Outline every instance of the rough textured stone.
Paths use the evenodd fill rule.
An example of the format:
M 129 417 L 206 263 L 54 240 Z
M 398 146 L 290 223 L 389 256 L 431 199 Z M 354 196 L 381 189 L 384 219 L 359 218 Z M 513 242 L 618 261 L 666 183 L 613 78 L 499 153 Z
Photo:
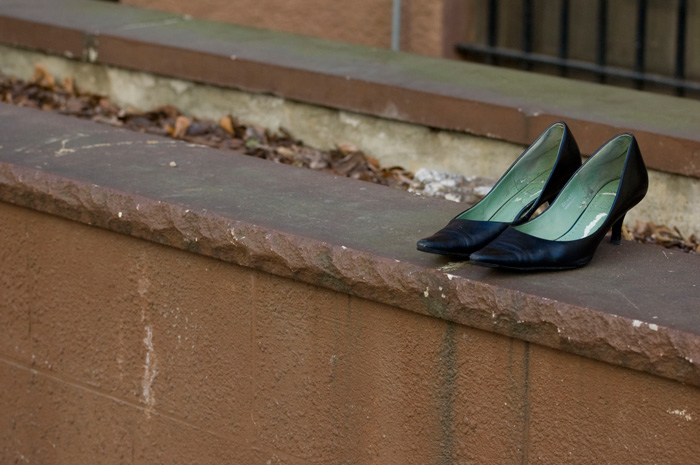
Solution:
M 65 380 L 32 370 L 0 361 L 0 406 L 3 413 L 0 417 L 3 423 L 0 459 L 5 463 L 79 463 L 96 462 L 108 464 L 124 463 L 133 459 L 131 423 L 137 410 L 123 402 L 116 402 L 110 397 Z
M 653 168 L 694 177 L 700 176 L 700 141 L 694 123 L 699 103 L 690 99 L 682 99 L 515 71 L 399 53 L 219 23 L 190 19 L 176 15 L 87 0 L 31 0 L 26 3 L 14 0 L 0 4 L 0 42 L 61 53 L 100 63 L 257 92 L 270 93 L 290 99 L 435 127 L 503 139 L 521 144 L 528 144 L 553 121 L 564 120 L 571 125 L 584 152 L 591 153 L 604 141 L 622 131 L 634 131 L 639 140 L 649 165 Z M 78 50 L 81 36 L 85 45 Z
M 340 141 L 352 141 L 366 153 L 376 158 L 385 166 L 397 165 L 413 171 L 430 167 L 446 172 L 482 176 L 497 180 L 523 150 L 522 146 L 490 138 L 452 131 L 440 131 L 419 125 L 306 104 L 270 95 L 252 93 L 84 62 L 0 45 L 0 71 L 25 79 L 32 79 L 35 63 L 41 63 L 58 79 L 72 77 L 81 89 L 107 96 L 121 105 L 148 110 L 171 103 L 191 115 L 215 120 L 231 112 L 243 120 L 271 128 L 284 127 L 313 147 L 331 149 Z M 700 181 L 694 178 L 650 170 L 650 187 L 646 198 L 626 216 L 626 223 L 633 225 L 637 220 L 676 227 L 686 235 L 700 235 L 700 203 L 692 201 L 700 196 Z
M 34 294 L 34 279 L 32 275 L 32 258 L 29 251 L 29 241 L 26 236 L 27 226 L 27 219 L 20 214 L 13 214 L 13 211 L 7 211 L 0 220 L 0 234 L 6 244 L 14 244 L 0 248 L 0 286 L 3 290 L 2 295 L 3 303 L 0 307 L 0 332 L 3 336 L 0 340 L 0 348 L 4 354 L 16 360 L 20 360 L 26 363 L 31 361 L 31 353 L 29 349 L 30 315 L 26 310 Z
M 266 458 L 277 456 L 268 449 L 254 451 L 246 443 L 238 443 L 229 436 L 191 425 L 176 416 L 150 413 L 136 405 L 116 399 L 68 380 L 5 363 L 0 360 L 0 399 L 2 432 L 0 438 L 0 459 L 5 463 L 20 463 L 24 462 L 51 463 L 151 464 L 156 463 L 249 463 L 264 464 L 265 460 L 254 460 L 255 455 Z
M 530 353 L 528 397 L 530 410 L 529 417 L 529 463 L 639 463 L 648 464 L 671 463 L 694 463 L 700 453 L 700 444 L 697 439 L 700 428 L 700 393 L 697 388 L 660 379 L 652 383 L 642 380 L 643 374 L 630 370 L 618 370 L 613 366 L 597 363 L 587 359 L 533 345 Z M 599 431 L 595 436 L 586 434 L 592 429 Z M 667 447 L 669 443 L 684 444 L 679 447 Z
M 256 284 L 257 306 L 256 404 L 255 421 L 259 428 L 259 440 L 287 453 L 317 463 L 329 463 L 336 457 L 344 457 L 351 463 L 390 462 L 411 464 L 457 462 L 468 459 L 477 462 L 520 463 L 523 391 L 521 382 L 526 372 L 523 355 L 524 342 L 510 343 L 503 337 L 407 312 L 398 312 L 387 306 L 270 276 Z M 299 312 L 297 301 L 309 301 L 308 312 Z
M 699 258 L 626 242 L 618 248 L 603 242 L 590 266 L 576 271 L 558 273 L 506 274 L 417 252 L 414 242 L 459 211 L 459 206 L 450 202 L 423 199 L 390 189 L 176 142 L 14 107 L 0 106 L 0 119 L 7 132 L 0 154 L 0 200 L 119 232 L 447 320 L 698 385 L 700 381 L 700 323 L 695 315 L 700 302 L 695 275 Z M 169 161 L 177 161 L 177 168 L 170 168 Z
M 8 224 L 5 231 L 27 232 L 30 237 L 63 238 L 40 251 L 45 263 L 55 262 L 55 269 L 73 277 L 46 291 L 61 303 L 77 293 L 85 297 L 64 310 L 95 324 L 91 304 L 105 292 L 105 287 L 82 284 L 115 279 L 80 256 L 84 266 L 77 268 L 65 254 L 81 242 L 95 262 L 112 263 L 115 256 L 125 255 L 118 268 L 138 298 L 122 301 L 126 315 L 144 327 L 142 345 L 135 347 L 142 370 L 125 370 L 95 357 L 92 368 L 119 376 L 102 376 L 98 387 L 73 366 L 90 366 L 63 335 L 68 330 L 56 324 L 21 343 L 28 350 L 38 337 L 44 347 L 67 348 L 56 365 L 7 360 L 8 349 L 0 346 L 0 461 L 80 462 L 99 459 L 100 463 L 235 463 L 258 464 L 360 463 L 433 464 L 468 462 L 510 464 L 616 459 L 615 463 L 691 462 L 697 454 L 694 439 L 699 432 L 700 388 L 581 357 L 273 275 L 0 202 L 0 218 L 25 218 L 24 223 Z M 84 341 L 86 332 L 104 336 L 90 342 L 103 353 L 119 356 L 125 351 L 98 320 L 91 332 L 73 320 L 75 339 Z M 132 382 L 144 387 L 149 379 L 151 394 L 130 395 L 114 388 Z M 9 235 L 6 246 L 13 248 L 22 234 Z M 46 299 L 32 307 L 32 312 L 47 306 Z M 9 267 L 7 274 L 14 277 L 18 270 Z

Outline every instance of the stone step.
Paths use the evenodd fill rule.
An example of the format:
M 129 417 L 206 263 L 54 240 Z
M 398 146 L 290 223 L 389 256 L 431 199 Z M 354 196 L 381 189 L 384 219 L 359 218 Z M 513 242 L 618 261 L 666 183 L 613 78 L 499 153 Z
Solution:
M 504 273 L 415 251 L 416 240 L 440 228 L 461 209 L 453 202 L 422 198 L 386 187 L 264 161 L 233 152 L 221 151 L 63 116 L 2 104 L 0 108 L 0 200 L 6 202 L 327 288 L 426 315 L 700 386 L 700 286 L 697 276 L 700 257 L 625 241 L 620 247 L 603 242 L 589 267 L 567 272 L 519 274 Z

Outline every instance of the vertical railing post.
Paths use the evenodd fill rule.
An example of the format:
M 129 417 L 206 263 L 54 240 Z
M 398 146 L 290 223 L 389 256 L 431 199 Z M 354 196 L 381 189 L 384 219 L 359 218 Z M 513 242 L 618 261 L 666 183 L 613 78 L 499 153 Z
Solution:
M 674 78 L 684 80 L 685 78 L 685 60 L 686 46 L 687 0 L 679 0 L 678 6 L 677 19 L 676 52 Z M 682 96 L 684 95 L 684 88 L 679 86 L 676 90 L 677 95 Z
M 532 53 L 533 47 L 533 0 L 523 0 L 523 51 L 527 54 Z M 526 56 L 524 63 L 524 69 L 529 70 L 532 68 L 530 60 L 529 61 Z
M 635 64 L 634 68 L 635 72 L 642 74 L 645 69 L 645 50 L 646 26 L 647 0 L 638 0 L 636 36 L 635 41 Z M 637 88 L 641 89 L 643 85 L 643 80 L 639 79 L 636 83 Z
M 569 40 L 569 10 L 570 4 L 569 0 L 562 0 L 561 3 L 560 24 L 559 29 L 559 56 L 562 60 L 566 60 L 568 58 Z M 559 73 L 562 77 L 566 75 L 567 67 L 563 65 L 559 69 Z
M 492 49 L 496 47 L 498 43 L 498 0 L 488 0 L 487 21 L 487 40 L 488 46 Z M 492 53 L 487 56 L 487 64 L 496 64 L 497 60 Z
M 498 65 L 501 60 L 520 64 L 523 69 L 530 71 L 540 66 L 557 70 L 562 77 L 574 70 L 595 76 L 602 83 L 612 79 L 623 81 L 640 89 L 647 85 L 675 90 L 676 94 L 683 96 L 690 92 L 694 96 L 700 93 L 700 82 L 687 78 L 688 65 L 694 57 L 688 54 L 688 39 L 691 22 L 690 12 L 691 4 L 688 0 L 667 1 L 664 5 L 668 13 L 676 12 L 675 50 L 673 70 L 662 75 L 647 71 L 647 20 L 650 13 L 648 0 L 637 0 L 631 4 L 636 8 L 636 20 L 631 53 L 633 63 L 624 67 L 609 63 L 609 23 L 611 3 L 607 0 L 597 0 L 592 6 L 598 10 L 595 20 L 596 30 L 589 40 L 595 48 L 595 62 L 572 59 L 571 54 L 571 38 L 573 9 L 571 0 L 559 0 L 558 17 L 546 15 L 542 18 L 536 17 L 535 0 L 520 0 L 521 9 L 513 8 L 506 12 L 498 11 L 506 6 L 496 0 L 479 0 L 486 5 L 486 43 L 477 44 L 457 43 L 455 49 L 466 57 L 477 56 L 489 64 Z M 499 27 L 505 20 L 509 24 L 516 16 L 521 16 L 520 43 L 514 47 L 499 46 Z M 558 42 L 556 53 L 537 53 L 536 27 L 555 28 L 558 20 Z M 504 18 L 505 13 L 510 13 L 512 17 Z M 548 7 L 552 7 L 553 0 L 549 0 Z M 546 25 L 541 22 L 551 19 Z M 591 24 L 585 25 L 590 29 Z
M 598 5 L 598 22 L 597 26 L 596 63 L 601 69 L 605 67 L 607 63 L 607 25 L 608 9 L 607 0 L 599 0 Z M 599 83 L 605 82 L 605 74 L 601 72 L 598 76 Z

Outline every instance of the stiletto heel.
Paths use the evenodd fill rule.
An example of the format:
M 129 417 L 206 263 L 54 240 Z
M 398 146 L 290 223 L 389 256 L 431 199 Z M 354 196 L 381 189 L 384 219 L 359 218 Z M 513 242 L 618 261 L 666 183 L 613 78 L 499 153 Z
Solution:
M 559 270 L 581 267 L 590 262 L 596 249 L 608 231 L 612 228 L 612 243 L 620 243 L 624 215 L 644 198 L 648 188 L 648 175 L 635 138 L 630 134 L 621 134 L 604 145 L 579 168 L 546 211 L 528 222 L 510 227 L 486 247 L 470 255 L 472 262 L 479 265 L 518 270 Z
M 419 251 L 468 259 L 470 254 L 486 245 L 512 224 L 518 224 L 528 220 L 541 204 L 554 198 L 570 177 L 582 165 L 578 146 L 565 123 L 559 122 L 552 125 L 517 159 L 483 199 L 472 207 L 453 218 L 444 228 L 431 236 L 417 241 L 417 247 Z
M 618 221 L 613 224 L 612 228 L 611 239 L 611 243 L 618 246 L 621 242 L 622 234 L 622 228 L 624 220 L 624 214 Z

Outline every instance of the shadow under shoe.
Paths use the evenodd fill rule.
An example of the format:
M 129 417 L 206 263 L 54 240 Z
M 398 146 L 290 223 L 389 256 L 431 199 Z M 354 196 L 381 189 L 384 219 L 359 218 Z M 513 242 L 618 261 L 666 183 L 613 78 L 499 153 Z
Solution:
M 417 243 L 417 250 L 424 252 L 451 256 L 462 259 L 468 259 L 470 254 L 489 244 L 512 224 L 517 224 L 530 218 L 537 208 L 550 199 L 554 198 L 570 177 L 582 165 L 578 145 L 565 123 L 559 122 L 552 125 L 540 135 L 530 147 L 524 151 L 482 200 L 472 207 L 456 216 L 442 229 L 431 236 L 421 239 Z

